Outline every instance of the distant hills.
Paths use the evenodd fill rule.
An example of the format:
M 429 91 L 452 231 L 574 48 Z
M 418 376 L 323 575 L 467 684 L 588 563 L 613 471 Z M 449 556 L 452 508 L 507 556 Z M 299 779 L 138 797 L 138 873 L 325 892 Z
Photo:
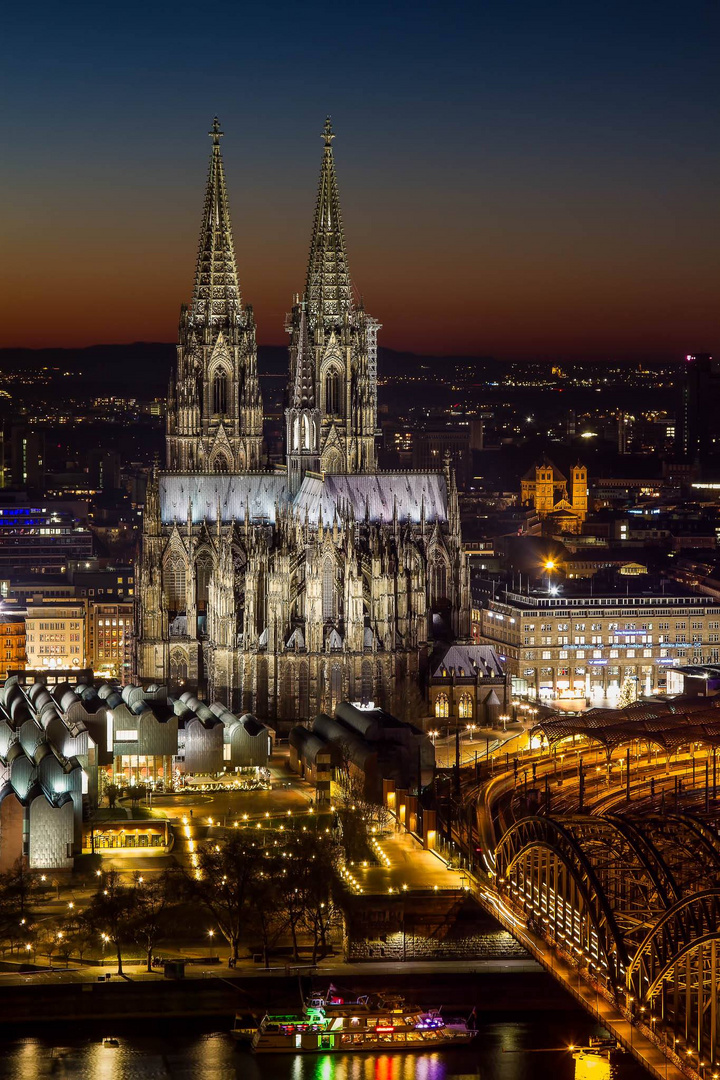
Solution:
M 176 352 L 176 346 L 170 343 L 139 342 L 131 344 L 99 345 L 82 348 L 57 348 L 35 349 L 10 348 L 0 349 L 0 373 L 32 375 L 46 369 L 57 374 L 56 379 L 67 388 L 68 376 L 62 373 L 70 372 L 74 388 L 92 394 L 105 393 L 125 396 L 152 397 L 165 393 L 169 376 Z M 436 365 L 451 360 L 466 364 L 487 362 L 479 359 L 423 356 L 381 348 L 378 357 L 381 374 L 405 375 L 432 370 Z M 258 346 L 258 363 L 261 376 L 284 375 L 288 369 L 288 349 L 282 346 Z

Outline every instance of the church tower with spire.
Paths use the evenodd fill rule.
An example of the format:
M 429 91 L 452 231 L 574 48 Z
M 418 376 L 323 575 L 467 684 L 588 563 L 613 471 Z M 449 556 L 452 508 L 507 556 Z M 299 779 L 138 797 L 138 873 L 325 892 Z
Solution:
M 243 306 L 239 287 L 220 142 L 223 133 L 216 117 L 210 134 L 212 146 L 192 303 L 181 310 L 176 371 L 170 383 L 167 418 L 167 468 L 177 472 L 234 473 L 260 470 L 262 459 L 262 406 L 257 371 L 256 329 L 251 306 Z
M 307 332 L 313 359 L 315 406 L 319 411 L 318 452 L 322 471 L 330 473 L 350 473 L 373 472 L 376 466 L 375 443 L 377 420 L 377 333 L 379 325 L 354 298 L 347 257 L 332 145 L 335 136 L 328 116 L 323 133 L 324 144 L 319 187 L 311 242 L 304 300 L 294 306 L 289 326 L 291 335 L 291 369 L 287 395 L 289 408 L 296 392 L 295 357 L 303 350 L 300 342 L 303 322 L 307 321 Z M 293 468 L 293 444 L 288 431 L 288 470 Z

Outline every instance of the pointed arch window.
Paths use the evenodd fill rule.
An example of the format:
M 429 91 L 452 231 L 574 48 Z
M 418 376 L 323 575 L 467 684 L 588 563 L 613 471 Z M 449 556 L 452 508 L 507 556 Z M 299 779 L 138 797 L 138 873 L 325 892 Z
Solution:
M 341 402 L 341 381 L 339 371 L 335 368 L 330 368 L 325 377 L 324 391 L 325 401 L 325 413 L 329 416 L 338 416 L 342 415 Z
M 448 583 L 447 565 L 445 560 L 439 552 L 436 552 L 430 565 L 430 599 L 431 605 L 436 605 L 447 600 Z
M 361 700 L 363 704 L 367 704 L 373 700 L 373 669 L 372 662 L 368 660 L 364 660 L 361 669 Z
M 447 695 L 442 693 L 437 696 L 435 703 L 435 718 L 447 718 L 449 715 L 449 703 Z
M 213 381 L 213 414 L 225 414 L 227 411 L 228 400 L 229 396 L 228 391 L 228 378 L 226 373 L 222 368 L 215 373 Z
M 196 600 L 198 611 L 203 612 L 207 611 L 209 585 L 212 569 L 212 559 L 209 552 L 201 552 L 198 556 L 196 562 Z
M 266 718 L 268 714 L 268 665 L 266 659 L 261 658 L 257 660 L 256 675 L 256 698 L 255 711 L 258 717 Z
M 471 719 L 473 715 L 473 704 L 472 695 L 465 693 L 461 695 L 459 702 L 459 717 L 462 719 Z
M 229 458 L 227 453 L 220 451 L 214 457 L 211 464 L 211 468 L 212 472 L 227 473 L 231 471 Z
M 335 569 L 333 560 L 328 556 L 323 562 L 322 579 L 322 613 L 324 621 L 331 621 L 335 618 L 336 610 Z
M 294 667 L 290 664 L 285 664 L 282 674 L 280 688 L 280 718 L 286 720 L 295 718 L 295 684 Z
M 333 712 L 342 699 L 342 670 L 339 664 L 333 664 L 331 669 L 330 684 L 331 708 Z
M 310 715 L 309 696 L 309 670 L 307 661 L 301 661 L 298 670 L 299 717 L 301 719 L 308 719 Z
M 176 613 L 186 611 L 186 570 L 184 562 L 179 555 L 175 554 L 167 562 L 164 575 L 165 593 L 169 611 Z
M 182 652 L 174 651 L 170 657 L 170 677 L 171 687 L 175 692 L 179 692 L 184 685 L 188 677 L 188 668 L 187 657 Z
M 311 422 L 309 417 L 305 413 L 302 418 L 302 450 L 309 450 L 312 448 L 311 435 Z

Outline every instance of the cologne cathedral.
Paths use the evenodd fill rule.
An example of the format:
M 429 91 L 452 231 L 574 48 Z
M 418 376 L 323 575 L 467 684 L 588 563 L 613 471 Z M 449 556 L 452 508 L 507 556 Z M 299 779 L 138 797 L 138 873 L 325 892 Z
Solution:
M 309 718 L 345 699 L 390 707 L 412 682 L 422 687 L 435 636 L 462 638 L 469 634 L 469 575 L 461 541 L 457 489 L 449 463 L 439 472 L 380 472 L 376 463 L 377 409 L 377 323 L 354 294 L 346 253 L 329 119 L 323 133 L 323 156 L 304 293 L 298 296 L 287 322 L 290 338 L 285 417 L 286 447 L 284 466 L 268 467 L 263 448 L 263 411 L 257 366 L 256 330 L 252 307 L 243 302 L 238 280 L 217 119 L 211 132 L 212 147 L 192 302 L 181 310 L 176 367 L 169 385 L 165 470 L 155 469 L 149 480 L 138 571 L 140 610 L 136 665 L 141 679 L 197 687 L 205 697 L 270 720 Z

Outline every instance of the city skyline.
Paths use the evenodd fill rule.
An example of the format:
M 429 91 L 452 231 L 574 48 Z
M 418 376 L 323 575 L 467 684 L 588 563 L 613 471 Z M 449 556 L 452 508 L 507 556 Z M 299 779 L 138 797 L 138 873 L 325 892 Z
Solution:
M 210 28 L 188 21 L 189 7 L 181 4 L 168 26 L 160 11 L 144 14 L 141 35 L 131 35 L 132 9 L 89 20 L 81 3 L 62 21 L 50 7 L 31 53 L 15 50 L 5 63 L 9 107 L 3 122 L 13 156 L 7 173 L 1 346 L 81 346 L 103 342 L 174 341 L 180 301 L 189 301 L 208 148 L 205 134 L 217 112 L 226 133 L 223 145 L 243 300 L 254 305 L 260 344 L 285 344 L 284 318 L 304 280 L 325 114 L 333 116 L 338 173 L 355 288 L 383 323 L 381 346 L 421 353 L 533 357 L 639 359 L 718 351 L 715 121 L 717 104 L 712 43 L 718 16 L 707 3 L 692 4 L 679 16 L 669 3 L 656 6 L 651 20 L 618 4 L 579 13 L 563 3 L 540 15 L 526 2 L 511 16 L 488 7 L 457 6 L 440 22 L 436 6 L 368 8 L 361 42 L 351 15 L 316 3 L 296 26 L 289 7 L 276 4 L 272 13 L 219 7 Z M 32 31 L 25 15 L 13 14 L 17 41 Z M 192 45 L 202 78 L 188 76 L 187 49 Z M 321 29 L 333 47 L 313 46 Z M 248 44 L 237 53 L 234 34 Z

